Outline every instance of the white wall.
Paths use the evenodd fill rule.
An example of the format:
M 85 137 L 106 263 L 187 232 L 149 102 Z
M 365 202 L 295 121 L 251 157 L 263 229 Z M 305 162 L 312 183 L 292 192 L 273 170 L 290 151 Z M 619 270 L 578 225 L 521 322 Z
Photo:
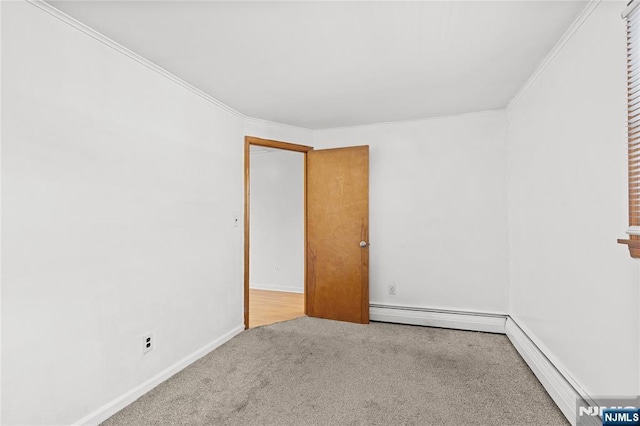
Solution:
M 634 395 L 640 392 L 639 382 L 638 263 L 630 258 L 626 246 L 616 244 L 616 239 L 624 236 L 627 221 L 625 105 L 625 28 L 619 15 L 625 4 L 621 2 L 602 2 L 508 113 L 509 179 L 510 313 L 552 361 L 590 395 Z
M 278 141 L 311 146 L 313 145 L 313 130 L 284 124 L 277 123 L 251 118 L 245 118 L 244 123 L 244 134 L 247 136 L 253 136 L 265 139 L 269 139 Z
M 273 150 L 266 153 L 252 153 L 251 158 L 251 175 L 250 274 L 250 287 L 255 288 L 303 293 L 304 289 L 304 154 L 297 152 L 278 150 Z
M 497 313 L 506 313 L 507 303 L 506 150 L 506 114 L 499 111 L 391 124 L 384 124 L 315 131 L 315 149 L 354 145 L 370 145 L 370 303 Z M 388 285 L 391 281 L 396 283 L 397 295 L 388 295 Z
M 2 2 L 2 295 L 2 424 L 67 424 L 74 422 L 242 324 L 242 227 L 233 228 L 232 213 L 242 211 L 243 120 L 25 2 Z M 142 356 L 142 334 L 152 330 L 157 344 L 152 353 Z

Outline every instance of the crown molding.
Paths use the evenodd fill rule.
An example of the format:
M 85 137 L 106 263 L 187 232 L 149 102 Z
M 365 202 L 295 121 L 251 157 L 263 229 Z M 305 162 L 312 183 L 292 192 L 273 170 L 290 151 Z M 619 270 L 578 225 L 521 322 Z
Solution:
M 111 39 L 61 11 L 43 0 L 24 0 L 28 3 L 40 9 L 88 36 L 135 61 L 202 98 L 212 104 L 237 117 L 247 121 L 275 126 L 307 130 L 312 131 L 310 129 L 248 116 L 227 105 L 199 89 L 158 65 L 148 60 Z
M 508 111 L 517 105 L 526 92 L 530 89 L 550 65 L 559 53 L 570 40 L 601 2 L 603 0 L 590 0 L 571 25 L 552 49 L 545 57 L 522 87 L 511 100 L 505 109 Z
M 248 117 L 211 96 L 163 68 L 139 55 L 123 46 L 61 11 L 43 0 L 26 0 L 26 2 L 42 10 L 68 25 L 85 34 L 99 42 L 137 62 L 171 81 L 179 85 L 214 105 L 228 112 L 237 117 L 244 119 Z

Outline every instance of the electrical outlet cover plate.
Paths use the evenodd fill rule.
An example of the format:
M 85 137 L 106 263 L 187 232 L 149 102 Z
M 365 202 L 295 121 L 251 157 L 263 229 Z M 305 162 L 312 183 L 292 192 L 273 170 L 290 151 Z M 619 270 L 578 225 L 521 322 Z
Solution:
M 152 350 L 153 348 L 154 343 L 153 338 L 153 334 L 149 333 L 144 335 L 142 340 L 143 346 L 143 354 L 145 354 Z
M 391 284 L 390 282 L 388 289 L 389 287 L 389 294 L 392 295 L 396 295 L 396 284 L 397 283 L 393 282 Z

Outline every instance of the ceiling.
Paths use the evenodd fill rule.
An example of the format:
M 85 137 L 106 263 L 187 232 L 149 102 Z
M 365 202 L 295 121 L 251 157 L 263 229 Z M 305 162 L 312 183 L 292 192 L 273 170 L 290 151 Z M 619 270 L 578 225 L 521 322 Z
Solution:
M 586 4 L 580 1 L 518 1 L 340 2 L 146 1 L 49 1 L 52 5 L 158 65 L 247 116 L 314 129 L 413 119 L 504 108 L 563 34 Z

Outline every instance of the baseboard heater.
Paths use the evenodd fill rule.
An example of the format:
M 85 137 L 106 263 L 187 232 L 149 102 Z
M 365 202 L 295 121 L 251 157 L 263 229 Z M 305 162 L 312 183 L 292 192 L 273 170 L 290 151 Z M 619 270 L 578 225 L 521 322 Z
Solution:
M 370 304 L 370 319 L 376 321 L 447 328 L 487 332 L 494 333 L 505 334 L 506 314 L 485 313 L 479 312 L 444 310 L 424 308 L 375 304 Z
M 523 359 L 531 369 L 552 399 L 572 425 L 576 426 L 577 414 L 577 401 L 582 401 L 588 406 L 596 406 L 591 397 L 571 378 L 563 370 L 559 369 L 526 332 L 511 316 L 503 314 L 435 309 L 377 304 L 370 304 L 370 320 L 375 321 L 455 329 L 505 334 Z M 581 425 L 601 424 L 599 416 L 591 418 L 581 417 Z

